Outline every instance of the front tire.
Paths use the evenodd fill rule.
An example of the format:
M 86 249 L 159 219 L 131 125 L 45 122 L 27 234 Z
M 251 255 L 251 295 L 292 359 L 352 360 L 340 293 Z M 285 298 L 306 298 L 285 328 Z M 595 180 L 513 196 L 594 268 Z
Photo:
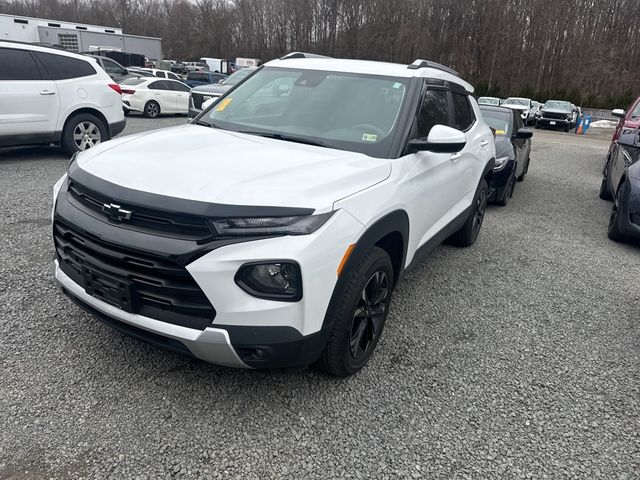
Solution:
M 624 196 L 623 193 L 625 187 L 624 184 L 619 187 L 616 197 L 616 201 L 614 203 L 610 217 L 609 222 L 607 234 L 610 239 L 616 242 L 620 242 L 624 241 L 625 237 L 621 229 L 622 217 L 620 214 L 620 207 L 622 200 Z
M 66 123 L 62 136 L 62 146 L 67 154 L 72 155 L 77 152 L 86 150 L 100 143 L 109 139 L 107 126 L 104 121 L 95 115 L 88 113 L 79 113 L 71 117 Z
M 446 242 L 451 245 L 461 247 L 468 247 L 474 244 L 480 232 L 486 211 L 488 192 L 488 185 L 485 179 L 482 179 L 476 192 L 472 205 L 472 209 L 467 219 L 462 227 L 456 232 L 448 238 Z
M 149 101 L 145 104 L 143 112 L 145 117 L 150 118 L 157 118 L 160 114 L 160 105 L 155 101 Z
M 495 204 L 502 206 L 506 206 L 513 194 L 515 187 L 516 181 L 515 172 L 510 176 L 508 182 L 504 189 L 502 196 L 500 198 L 496 199 Z
M 354 374 L 364 366 L 371 356 L 381 336 L 387 317 L 393 289 L 393 268 L 389 255 L 379 247 L 374 247 L 365 254 L 355 269 L 347 273 L 349 277 L 338 305 L 328 341 L 316 365 L 333 376 L 344 377 Z

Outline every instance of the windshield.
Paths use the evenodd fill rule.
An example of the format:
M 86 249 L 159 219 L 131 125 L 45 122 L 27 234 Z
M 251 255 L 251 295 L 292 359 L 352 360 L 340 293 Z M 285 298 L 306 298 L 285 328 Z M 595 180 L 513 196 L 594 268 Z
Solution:
M 235 72 L 225 79 L 223 83 L 226 85 L 234 85 L 238 83 L 254 71 L 254 69 L 244 68 Z
M 569 102 L 561 101 L 547 101 L 544 105 L 545 110 L 546 109 L 552 109 L 566 111 L 570 111 L 572 110 L 572 106 Z
M 196 120 L 218 128 L 306 143 L 359 152 L 374 156 L 384 157 L 390 149 L 393 134 L 410 79 L 362 74 L 312 70 L 265 67 L 219 100 Z
M 495 130 L 496 136 L 505 136 L 510 135 L 510 115 L 505 113 L 487 110 L 482 110 L 483 117 L 488 125 Z
M 498 98 L 492 97 L 480 97 L 478 100 L 478 104 L 483 105 L 490 105 L 499 106 L 500 102 Z
M 515 98 L 508 98 L 504 103 L 504 105 L 514 105 L 529 106 L 529 102 L 527 99 Z

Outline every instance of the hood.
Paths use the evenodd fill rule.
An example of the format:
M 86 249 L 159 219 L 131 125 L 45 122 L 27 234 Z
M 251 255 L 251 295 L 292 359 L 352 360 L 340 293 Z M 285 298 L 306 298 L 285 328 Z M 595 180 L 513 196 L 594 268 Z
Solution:
M 499 136 L 495 138 L 496 158 L 507 156 L 511 159 L 515 158 L 513 147 L 511 141 L 508 137 L 503 136 Z
M 234 85 L 212 84 L 202 85 L 197 87 L 193 89 L 193 92 L 207 94 L 217 94 L 221 95 L 230 89 Z
M 128 188 L 173 197 L 222 204 L 256 206 L 278 206 L 311 208 L 321 211 L 331 211 L 334 202 L 383 181 L 390 175 L 391 167 L 390 161 L 371 157 L 363 154 L 289 142 L 194 125 L 184 125 L 120 138 L 103 143 L 79 155 L 76 166 L 89 173 L 109 182 Z

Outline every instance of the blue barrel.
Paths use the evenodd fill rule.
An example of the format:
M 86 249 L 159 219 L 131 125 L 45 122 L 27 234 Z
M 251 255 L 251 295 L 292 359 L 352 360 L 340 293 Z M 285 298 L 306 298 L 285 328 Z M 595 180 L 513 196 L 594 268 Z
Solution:
M 589 129 L 591 122 L 591 116 L 587 115 L 583 117 L 583 130 L 582 135 L 586 134 L 588 129 Z
M 575 133 L 578 134 L 582 134 L 583 132 L 583 117 L 578 117 L 576 121 L 575 129 Z

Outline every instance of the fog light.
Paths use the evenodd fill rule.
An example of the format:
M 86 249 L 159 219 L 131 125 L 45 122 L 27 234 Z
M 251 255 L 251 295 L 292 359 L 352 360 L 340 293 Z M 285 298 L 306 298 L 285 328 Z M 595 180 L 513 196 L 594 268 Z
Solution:
M 289 261 L 277 261 L 279 262 L 245 264 L 238 271 L 235 277 L 236 284 L 251 295 L 260 298 L 283 301 L 299 301 L 302 297 L 302 288 L 300 268 L 297 263 Z

